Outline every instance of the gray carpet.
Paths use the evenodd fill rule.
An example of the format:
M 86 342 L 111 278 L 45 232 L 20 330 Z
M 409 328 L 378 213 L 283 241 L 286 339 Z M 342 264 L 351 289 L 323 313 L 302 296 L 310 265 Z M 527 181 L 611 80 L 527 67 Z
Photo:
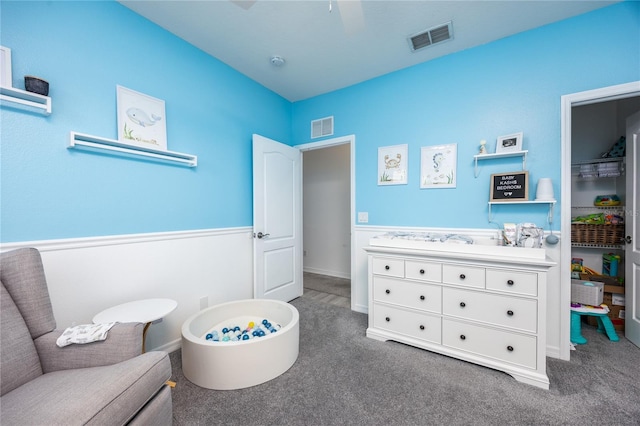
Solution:
M 394 342 L 379 342 L 366 338 L 367 315 L 305 298 L 299 298 L 291 302 L 300 312 L 300 354 L 295 364 L 281 376 L 259 386 L 233 391 L 212 391 L 192 384 L 182 375 L 180 350 L 171 354 L 173 378 L 178 383 L 173 392 L 174 425 L 433 425 L 640 425 L 640 350 L 624 338 L 614 343 L 587 325 L 582 327 L 589 344 L 579 346 L 569 362 L 548 358 L 548 371 L 552 388 L 547 391 L 520 383 L 503 373 Z M 242 369 L 241 364 L 228 367 Z
M 347 279 L 329 276 L 305 272 L 304 274 L 303 283 L 305 290 L 308 289 L 315 290 L 319 292 L 332 294 L 343 297 L 350 298 L 351 294 L 351 283 L 350 279 Z

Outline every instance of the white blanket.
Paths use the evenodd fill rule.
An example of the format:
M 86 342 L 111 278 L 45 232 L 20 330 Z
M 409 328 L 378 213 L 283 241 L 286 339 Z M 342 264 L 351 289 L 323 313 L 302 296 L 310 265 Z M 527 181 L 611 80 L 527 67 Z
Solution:
M 83 344 L 105 340 L 107 337 L 108 332 L 117 322 L 111 322 L 109 323 L 77 325 L 79 326 L 68 327 L 57 340 L 57 346 L 62 347 L 72 344 Z

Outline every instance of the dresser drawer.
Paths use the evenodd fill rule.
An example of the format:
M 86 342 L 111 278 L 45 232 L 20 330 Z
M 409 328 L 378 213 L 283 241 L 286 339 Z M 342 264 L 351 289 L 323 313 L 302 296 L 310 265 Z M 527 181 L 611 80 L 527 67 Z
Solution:
M 484 288 L 485 284 L 485 268 L 480 267 L 464 266 L 443 264 L 443 283 L 453 284 L 471 287 Z
M 509 293 L 533 296 L 537 296 L 538 292 L 537 287 L 537 274 L 533 273 L 520 272 L 507 270 L 500 270 L 486 269 L 486 288 L 492 290 L 500 291 Z
M 373 274 L 390 276 L 402 278 L 404 277 L 404 259 L 398 259 L 382 257 L 373 257 L 372 262 L 372 270 Z
M 373 322 L 374 328 L 385 330 L 395 333 L 430 342 L 440 344 L 441 342 L 441 317 L 411 312 L 383 305 L 374 304 L 373 311 Z
M 395 304 L 436 313 L 441 313 L 441 294 L 442 288 L 437 285 L 432 285 L 405 281 L 398 279 L 379 276 L 373 276 L 373 299 L 376 301 Z
M 442 281 L 442 266 L 440 263 L 419 261 L 413 261 L 405 260 L 405 277 L 412 279 L 429 281 L 438 283 Z
M 536 361 L 537 353 L 536 337 L 524 335 L 456 321 L 449 319 L 443 319 L 443 326 L 442 337 L 443 345 L 467 352 L 487 357 L 532 369 L 537 369 Z
M 537 332 L 537 301 L 493 294 L 488 294 L 469 290 L 450 288 L 443 288 L 443 314 L 476 321 L 533 333 Z

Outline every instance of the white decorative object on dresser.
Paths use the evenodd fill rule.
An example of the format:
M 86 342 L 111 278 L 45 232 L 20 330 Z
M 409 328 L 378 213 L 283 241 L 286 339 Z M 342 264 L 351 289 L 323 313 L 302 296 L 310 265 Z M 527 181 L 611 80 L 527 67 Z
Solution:
M 366 250 L 368 254 L 369 318 L 367 336 L 380 341 L 393 340 L 502 371 L 506 372 L 519 381 L 546 389 L 550 387 L 546 372 L 546 302 L 547 270 L 556 264 L 546 256 L 544 249 L 531 249 L 472 244 L 455 244 L 424 241 L 372 238 Z

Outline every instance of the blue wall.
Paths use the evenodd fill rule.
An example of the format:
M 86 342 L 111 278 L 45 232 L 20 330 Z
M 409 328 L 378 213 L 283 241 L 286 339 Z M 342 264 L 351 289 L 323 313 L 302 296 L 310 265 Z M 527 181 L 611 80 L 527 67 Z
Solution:
M 245 226 L 252 224 L 251 134 L 256 133 L 291 144 L 291 103 L 222 63 L 115 2 L 1 2 L 1 44 L 12 49 L 13 87 L 24 88 L 23 75 L 35 75 L 50 81 L 53 113 L 47 117 L 3 104 L 1 110 L 1 240 L 5 242 Z M 198 155 L 199 166 L 194 169 L 75 151 L 65 149 L 70 130 L 116 140 L 116 84 L 165 100 L 166 105 L 168 150 Z
M 486 138 L 490 152 L 494 152 L 496 137 L 518 132 L 524 132 L 524 149 L 530 150 L 527 162 L 530 178 L 530 198 L 534 199 L 537 180 L 542 177 L 552 177 L 556 198 L 560 199 L 561 157 L 561 95 L 640 80 L 640 2 L 626 2 L 520 34 L 380 77 L 345 89 L 293 104 L 294 141 L 307 141 L 310 120 L 334 115 L 336 135 L 356 134 L 356 210 L 369 212 L 369 225 L 379 225 L 489 228 L 487 216 L 490 174 L 521 170 L 521 158 L 514 158 L 481 162 L 480 176 L 474 179 L 473 157 L 478 151 L 479 141 Z M 450 143 L 458 143 L 458 180 L 456 189 L 420 189 L 420 147 Z M 397 144 L 409 144 L 408 185 L 377 186 L 377 147 Z M 493 207 L 496 222 L 533 222 L 546 227 L 547 205 Z M 559 202 L 554 212 L 559 219 Z
M 473 157 L 482 138 L 492 147 L 497 136 L 523 131 L 533 195 L 538 177 L 552 177 L 557 197 L 560 191 L 560 96 L 570 93 L 640 80 L 640 3 L 626 2 L 374 79 L 336 92 L 293 104 L 115 2 L 1 2 L 1 44 L 12 49 L 14 87 L 23 87 L 22 76 L 32 74 L 50 80 L 54 114 L 48 117 L 3 105 L 1 109 L 1 242 L 6 242 L 244 226 L 252 225 L 251 182 L 251 133 L 256 133 L 290 144 L 308 142 L 310 120 L 334 115 L 336 135 L 356 134 L 356 209 L 369 212 L 369 224 L 382 225 L 486 228 L 490 174 L 520 169 L 519 159 L 485 162 L 477 179 L 473 175 Z M 70 130 L 116 139 L 116 88 L 118 84 L 166 101 L 168 149 L 198 155 L 199 166 L 195 169 L 65 150 Z M 458 180 L 456 189 L 419 190 L 420 147 L 446 143 L 458 143 Z M 377 186 L 377 147 L 409 143 L 409 184 L 398 186 Z M 544 226 L 547 214 L 544 206 L 501 206 L 496 209 L 496 221 L 532 221 Z

